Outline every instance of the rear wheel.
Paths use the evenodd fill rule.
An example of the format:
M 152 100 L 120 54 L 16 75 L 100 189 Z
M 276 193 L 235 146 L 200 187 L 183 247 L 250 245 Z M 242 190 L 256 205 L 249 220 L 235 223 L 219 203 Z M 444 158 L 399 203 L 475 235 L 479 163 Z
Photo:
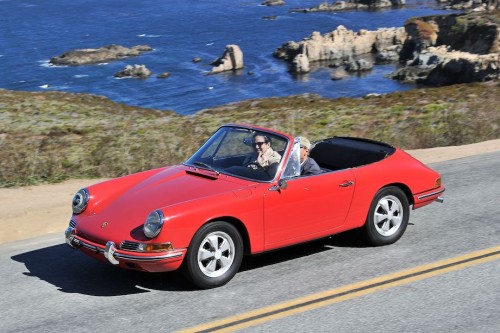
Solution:
M 201 288 L 206 289 L 221 286 L 225 284 L 232 279 L 240 267 L 243 255 L 243 242 L 241 236 L 236 228 L 227 222 L 218 221 L 203 226 L 195 235 L 188 250 L 185 260 L 184 272 L 187 277 L 192 283 Z
M 370 244 L 377 246 L 392 244 L 401 238 L 405 231 L 409 220 L 409 203 L 407 198 L 403 191 L 397 187 L 391 186 L 380 190 L 375 196 L 372 202 L 364 228 L 365 235 Z

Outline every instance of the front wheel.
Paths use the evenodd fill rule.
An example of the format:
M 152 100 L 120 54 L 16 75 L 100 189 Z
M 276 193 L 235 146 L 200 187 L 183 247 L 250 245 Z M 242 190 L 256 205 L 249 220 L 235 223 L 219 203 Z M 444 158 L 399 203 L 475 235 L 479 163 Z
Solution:
M 375 246 L 387 245 L 395 242 L 401 238 L 405 231 L 409 220 L 409 203 L 407 198 L 403 191 L 397 187 L 388 187 L 380 190 L 375 196 L 372 202 L 364 228 L 365 235 L 369 243 Z
M 234 277 L 240 266 L 243 256 L 243 241 L 237 229 L 229 223 L 220 221 L 204 225 L 195 235 L 190 245 L 185 259 L 184 272 L 186 276 L 192 283 L 201 288 L 206 289 L 221 286 L 225 284 Z

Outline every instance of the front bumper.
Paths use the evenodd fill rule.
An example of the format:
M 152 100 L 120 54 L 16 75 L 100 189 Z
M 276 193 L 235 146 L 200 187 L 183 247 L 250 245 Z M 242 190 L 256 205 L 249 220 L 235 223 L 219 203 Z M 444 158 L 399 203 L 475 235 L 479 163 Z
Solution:
M 65 232 L 65 241 L 70 247 L 81 250 L 87 254 L 101 261 L 106 261 L 110 263 L 124 268 L 140 270 L 152 272 L 170 271 L 179 268 L 185 255 L 187 249 L 176 249 L 160 253 L 146 252 L 136 253 L 119 249 L 114 242 L 108 241 L 105 246 L 93 242 L 82 238 L 76 234 L 75 228 L 69 226 Z

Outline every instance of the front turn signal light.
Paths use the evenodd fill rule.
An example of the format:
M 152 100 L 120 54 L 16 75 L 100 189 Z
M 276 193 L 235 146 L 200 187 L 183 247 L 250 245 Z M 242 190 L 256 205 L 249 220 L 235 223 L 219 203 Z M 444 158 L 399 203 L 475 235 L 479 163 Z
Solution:
M 171 243 L 140 243 L 138 249 L 141 252 L 162 252 L 169 251 L 174 249 Z

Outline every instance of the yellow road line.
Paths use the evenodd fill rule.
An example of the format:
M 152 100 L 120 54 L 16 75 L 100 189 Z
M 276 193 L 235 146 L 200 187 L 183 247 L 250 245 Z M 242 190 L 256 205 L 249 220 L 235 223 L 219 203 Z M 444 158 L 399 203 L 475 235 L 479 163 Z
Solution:
M 500 246 L 487 249 L 470 253 L 465 255 L 424 265 L 357 283 L 326 291 L 306 296 L 248 312 L 183 330 L 179 332 L 230 332 L 264 323 L 273 320 L 299 313 L 319 308 L 378 291 L 410 283 L 411 282 L 421 280 L 481 263 L 500 259 Z

